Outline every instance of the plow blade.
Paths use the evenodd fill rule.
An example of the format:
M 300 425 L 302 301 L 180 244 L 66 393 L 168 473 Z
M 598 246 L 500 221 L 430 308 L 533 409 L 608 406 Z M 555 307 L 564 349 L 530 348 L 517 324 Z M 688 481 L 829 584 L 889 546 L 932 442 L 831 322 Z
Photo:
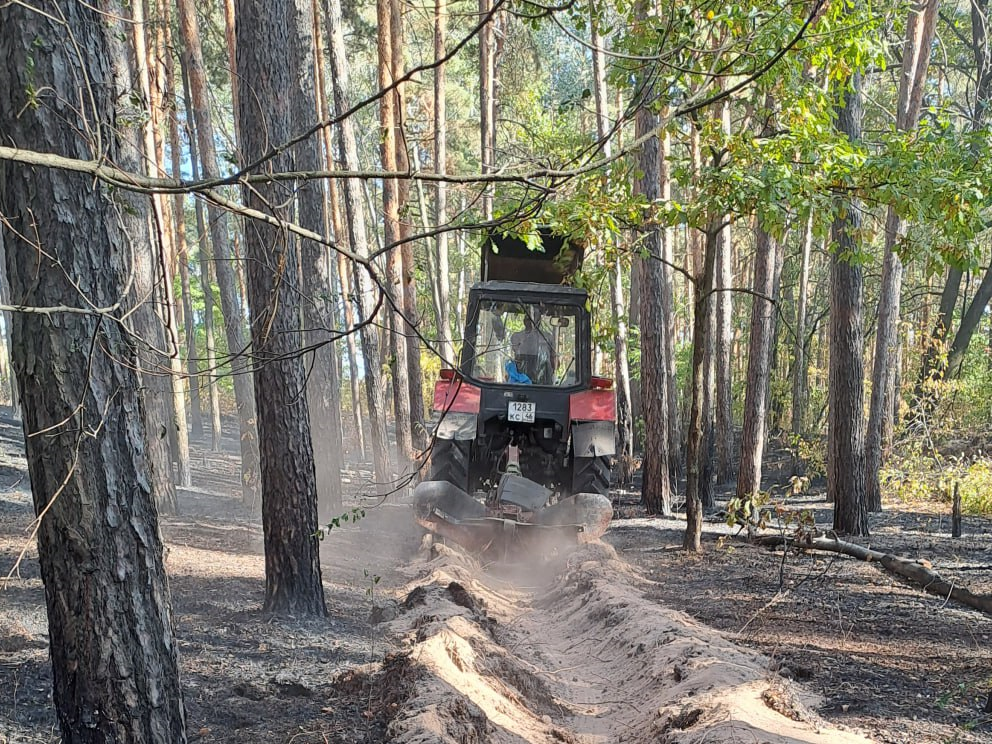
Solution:
M 485 506 L 458 487 L 446 481 L 424 481 L 417 485 L 414 491 L 414 505 L 418 521 L 422 518 L 434 516 L 459 521 L 485 517 L 487 513 Z
M 613 514 L 612 504 L 606 497 L 595 494 L 579 494 L 534 512 L 533 523 L 489 515 L 485 506 L 451 483 L 428 480 L 418 485 L 414 493 L 416 521 L 431 532 L 456 542 L 470 552 L 502 560 L 511 560 L 516 553 L 558 549 L 597 539 L 606 531 Z
M 581 493 L 565 499 L 540 511 L 536 515 L 537 523 L 544 526 L 581 525 L 582 529 L 579 535 L 579 542 L 588 542 L 599 538 L 605 533 L 613 516 L 613 505 L 609 498 L 599 494 Z

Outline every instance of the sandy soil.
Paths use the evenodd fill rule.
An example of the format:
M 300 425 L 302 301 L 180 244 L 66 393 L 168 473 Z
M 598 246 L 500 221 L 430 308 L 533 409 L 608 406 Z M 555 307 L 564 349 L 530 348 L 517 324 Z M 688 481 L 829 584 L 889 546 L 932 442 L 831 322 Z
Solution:
M 992 680 L 992 619 L 928 596 L 868 565 L 829 556 L 799 556 L 748 546 L 715 521 L 707 524 L 706 554 L 690 558 L 672 547 L 681 540 L 679 520 L 645 519 L 628 495 L 605 541 L 561 555 L 521 555 L 508 565 L 482 566 L 455 546 L 425 541 L 400 498 L 381 505 L 357 495 L 366 472 L 350 472 L 351 505 L 367 507 L 367 518 L 329 533 L 321 551 L 329 618 L 320 622 L 268 617 L 260 612 L 264 583 L 260 525 L 231 492 L 238 466 L 230 451 L 216 454 L 196 450 L 196 489 L 182 492 L 183 516 L 163 519 L 191 742 L 424 742 L 849 742 L 992 742 L 992 723 L 982 711 Z M 21 549 L 28 548 L 16 574 L 0 588 L 0 743 L 58 741 L 51 701 L 44 601 L 34 548 L 27 539 L 31 510 L 18 429 L 0 419 L 0 574 L 7 575 Z M 939 515 L 905 507 L 875 517 L 873 546 L 934 560 L 934 567 L 982 592 L 992 592 L 992 523 L 970 520 L 967 537 L 952 542 Z M 824 519 L 823 505 L 814 495 L 803 505 Z

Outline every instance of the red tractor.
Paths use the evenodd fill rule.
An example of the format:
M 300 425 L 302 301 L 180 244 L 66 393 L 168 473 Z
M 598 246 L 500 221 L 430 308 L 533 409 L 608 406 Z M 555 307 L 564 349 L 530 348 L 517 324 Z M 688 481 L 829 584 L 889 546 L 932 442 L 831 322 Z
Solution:
M 580 267 L 582 248 L 547 230 L 540 230 L 541 250 L 531 250 L 522 239 L 490 234 L 483 244 L 482 281 L 471 288 L 459 368 L 442 370 L 434 392 L 435 429 L 428 478 L 416 488 L 417 521 L 433 531 L 450 537 L 474 550 L 510 545 L 523 535 L 537 536 L 550 530 L 576 534 L 580 540 L 597 538 L 605 531 L 612 516 L 612 505 L 608 497 L 615 446 L 615 396 L 612 380 L 592 375 L 591 325 L 587 291 L 562 284 Z

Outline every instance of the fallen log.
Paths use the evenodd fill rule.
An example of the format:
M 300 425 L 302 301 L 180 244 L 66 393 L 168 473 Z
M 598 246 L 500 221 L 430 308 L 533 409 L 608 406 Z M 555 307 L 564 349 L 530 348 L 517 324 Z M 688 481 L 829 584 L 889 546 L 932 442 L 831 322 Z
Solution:
M 914 583 L 930 594 L 955 601 L 988 614 L 992 616 L 992 595 L 977 595 L 965 587 L 957 585 L 944 579 L 935 571 L 928 562 L 911 560 L 841 540 L 835 537 L 813 536 L 797 539 L 780 535 L 772 535 L 755 538 L 758 544 L 769 546 L 784 545 L 807 550 L 816 550 L 837 553 L 868 562 L 878 563 L 889 572 Z

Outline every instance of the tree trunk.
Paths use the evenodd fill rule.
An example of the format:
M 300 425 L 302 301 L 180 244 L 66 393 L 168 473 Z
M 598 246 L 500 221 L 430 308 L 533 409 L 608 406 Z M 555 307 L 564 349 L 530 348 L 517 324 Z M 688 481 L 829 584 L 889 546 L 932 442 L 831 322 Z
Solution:
M 360 386 L 357 369 L 357 349 L 353 333 L 354 321 L 348 275 L 349 271 L 346 257 L 340 251 L 336 256 L 332 255 L 328 260 L 336 262 L 339 287 L 338 301 L 341 307 L 340 317 L 348 330 L 345 341 L 349 372 L 352 407 L 352 417 L 359 458 L 364 459 L 366 455 L 365 435 L 360 402 Z M 315 66 L 317 77 L 317 105 L 318 116 L 322 121 L 328 119 L 330 106 L 325 96 L 325 83 L 327 79 L 324 36 L 319 24 L 319 12 L 315 3 L 314 8 L 314 32 L 316 52 Z M 350 247 L 347 232 L 341 215 L 338 181 L 332 179 L 327 181 L 327 202 L 325 208 L 325 216 L 331 225 L 335 240 L 346 249 Z M 324 164 L 327 170 L 334 170 L 334 150 L 331 127 L 323 127 L 323 148 Z M 340 423 L 340 374 L 338 380 L 338 415 Z M 320 475 L 318 471 L 318 487 L 320 483 Z M 318 470 L 321 466 L 318 460 Z
M 639 338 L 640 334 L 640 322 L 641 286 L 643 282 L 641 275 L 641 263 L 632 259 L 630 268 L 629 293 L 629 332 Z M 635 457 L 643 452 L 643 441 L 638 436 L 637 422 L 643 421 L 643 409 L 641 397 L 641 385 L 640 372 L 636 371 L 631 374 L 631 418 L 634 423 L 634 434 L 632 443 Z M 662 239 L 662 255 L 664 255 L 666 237 L 663 232 Z M 659 155 L 660 159 L 664 157 L 664 153 Z M 660 170 L 665 167 L 660 166 Z M 665 340 L 667 344 L 667 334 Z
M 287 231 L 257 220 L 248 224 L 245 235 L 255 391 L 258 411 L 266 581 L 264 611 L 302 616 L 326 616 L 318 552 L 316 479 L 301 345 L 297 250 Z M 310 0 L 272 0 L 266 3 L 238 0 L 237 75 L 252 90 L 252 96 L 242 96 L 237 114 L 243 138 L 241 144 L 245 162 L 254 162 L 267 153 L 272 144 L 286 142 L 290 137 L 292 102 L 306 106 L 304 91 L 293 92 L 311 73 L 308 38 L 298 45 L 300 33 L 311 27 L 312 15 Z M 286 203 L 293 185 L 257 182 L 243 189 L 244 204 L 286 220 L 288 209 L 274 206 Z M 269 160 L 263 169 L 290 170 L 293 164 L 287 155 Z M 309 166 L 317 161 L 315 152 L 302 159 Z M 284 105 L 288 94 L 291 106 Z
M 701 546 L 702 512 L 704 505 L 704 489 L 708 489 L 709 471 L 705 463 L 708 458 L 705 400 L 707 339 L 711 334 L 714 315 L 710 307 L 713 294 L 720 227 L 711 224 L 705 233 L 700 267 L 698 263 L 695 284 L 690 415 L 687 442 L 686 516 L 687 524 L 682 547 L 689 552 L 700 552 Z
M 174 236 L 170 202 L 165 195 L 153 195 L 151 202 L 154 243 L 157 250 L 156 262 L 157 288 L 159 312 L 165 333 L 165 344 L 159 352 L 168 355 L 158 363 L 171 371 L 165 383 L 171 396 L 170 404 L 171 414 L 170 439 L 174 444 L 172 454 L 177 466 L 176 483 L 187 488 L 192 485 L 186 409 L 186 401 L 179 341 L 179 329 L 174 288 L 176 250 L 173 240 Z M 145 2 L 133 2 L 132 9 L 134 20 L 133 35 L 141 89 L 149 106 L 149 115 L 144 125 L 144 145 L 146 172 L 152 176 L 165 176 L 164 144 L 161 134 L 164 114 L 162 102 L 164 85 L 156 57 L 158 47 L 153 32 L 144 19 Z M 178 511 L 178 499 L 174 505 Z
M 614 358 L 617 422 L 617 480 L 622 487 L 628 488 L 632 480 L 634 467 L 633 454 L 633 431 L 630 377 L 628 355 L 628 334 L 623 289 L 623 267 L 620 253 L 614 244 L 608 269 L 610 285 L 612 318 L 614 327 Z M 606 77 L 605 42 L 599 30 L 599 21 L 593 12 L 590 22 L 595 94 L 597 138 L 601 144 L 603 157 L 609 158 L 612 154 Z M 615 242 L 617 236 L 611 236 L 605 239 Z M 658 331 L 664 333 L 659 323 Z M 661 351 L 665 348 L 662 342 Z
M 318 518 L 323 523 L 342 513 L 342 427 L 340 403 L 340 380 L 336 363 L 336 346 L 332 335 L 335 324 L 332 301 L 333 286 L 330 249 L 313 241 L 299 240 L 300 262 L 302 270 L 304 345 L 308 349 L 303 361 L 307 372 L 305 381 L 316 474 Z M 315 100 L 315 32 L 318 25 L 311 0 L 296 0 L 296 9 L 310 11 L 306 17 L 296 16 L 292 60 L 295 73 L 292 77 L 294 84 L 290 90 L 293 132 L 302 132 L 312 127 L 319 106 Z M 327 221 L 324 212 L 327 202 L 321 181 L 309 181 L 298 184 L 296 195 L 300 225 L 321 234 Z M 319 134 L 293 147 L 293 171 L 317 171 L 322 161 Z
M 673 477 L 678 477 L 682 469 L 682 418 L 679 407 L 678 386 L 675 355 L 675 321 L 673 287 L 674 237 L 672 227 L 661 228 L 661 239 L 662 277 L 660 290 L 663 350 L 662 354 L 665 365 L 666 403 L 665 417 L 668 429 L 668 464 Z M 671 200 L 671 180 L 669 162 L 671 151 L 671 135 L 667 131 L 660 140 L 661 154 L 659 175 L 660 197 L 663 204 Z
M 803 236 L 799 283 L 798 301 L 796 311 L 792 400 L 791 427 L 793 435 L 803 437 L 806 432 L 806 411 L 808 403 L 808 387 L 809 383 L 807 357 L 807 329 L 806 324 L 809 300 L 809 277 L 813 238 L 813 215 L 812 210 L 807 218 Z
M 776 241 L 757 223 L 753 288 L 755 293 L 752 304 L 745 400 L 741 444 L 740 468 L 737 481 L 736 497 L 741 503 L 753 502 L 760 489 L 763 450 L 766 436 L 770 364 L 773 351 L 773 323 L 776 310 L 773 299 L 777 293 L 776 280 L 779 275 L 778 266 L 780 253 Z
M 703 508 L 711 508 L 713 504 L 712 484 L 713 462 L 712 458 L 715 410 L 715 366 L 713 329 L 715 325 L 715 302 L 707 301 L 707 326 L 702 338 L 702 381 L 701 400 L 698 404 L 701 410 L 701 451 L 705 453 L 699 457 L 699 468 L 696 476 L 698 497 Z M 692 256 L 693 272 L 692 292 L 689 303 L 694 309 L 693 334 L 695 339 L 695 328 L 696 320 L 695 309 L 699 296 L 699 287 L 703 284 L 710 239 L 701 229 L 688 230 L 687 239 Z M 702 167 L 702 158 L 699 127 L 692 125 L 690 135 L 690 160 L 694 178 L 699 179 Z M 691 399 L 694 380 L 691 374 L 686 381 Z M 712 257 L 715 265 L 716 257 L 715 252 Z M 687 449 L 689 436 L 687 432 Z
M 656 225 L 649 225 L 643 234 L 647 258 L 638 258 L 642 280 L 640 313 L 641 333 L 641 392 L 645 427 L 642 502 L 650 514 L 670 515 L 672 511 L 672 499 L 666 423 L 667 407 L 666 363 L 664 358 L 663 313 L 661 302 L 661 290 L 664 279 L 661 261 L 661 229 Z M 643 145 L 639 154 L 639 170 L 643 175 L 634 186 L 650 205 L 659 199 L 659 145 L 657 137 L 651 137 Z M 644 103 L 637 110 L 635 124 L 637 137 L 641 137 L 657 128 L 657 117 Z
M 954 337 L 948 354 L 947 367 L 947 376 L 954 379 L 960 375 L 966 351 L 992 297 L 992 266 L 984 272 L 980 285 L 963 316 L 957 332 Z
M 448 295 L 447 283 L 448 265 L 446 260 L 443 275 L 438 265 L 440 252 L 436 251 L 436 242 L 425 251 L 425 274 L 429 277 L 431 292 L 431 301 L 437 328 L 437 336 L 431 350 L 439 356 L 443 367 L 457 366 L 453 361 L 453 353 L 448 349 L 450 342 L 445 337 L 448 313 L 447 309 Z M 422 226 L 425 232 L 432 229 L 425 188 L 421 180 L 416 185 L 418 203 Z M 412 153 L 414 170 L 421 171 L 421 166 L 417 148 L 413 148 Z M 447 245 L 445 245 L 445 260 L 447 257 Z
M 462 323 L 463 325 L 466 311 L 467 291 L 467 240 L 464 231 L 459 231 L 456 235 L 456 242 L 458 250 L 459 260 L 459 269 L 456 302 L 456 316 L 460 328 Z M 460 213 L 466 212 L 466 199 L 463 193 L 461 200 Z
M 355 291 L 358 299 L 359 318 L 367 402 L 370 415 L 369 429 L 373 458 L 375 478 L 382 494 L 388 491 L 393 478 L 388 449 L 385 424 L 386 404 L 376 329 L 370 322 L 378 308 L 370 274 L 364 267 L 353 266 Z M 339 116 L 349 108 L 346 91 L 348 87 L 348 67 L 342 27 L 340 0 L 327 0 L 326 13 L 335 113 Z M 366 251 L 368 247 L 361 182 L 348 178 L 344 183 L 344 201 L 349 243 L 356 252 Z M 359 164 L 352 119 L 348 118 L 342 121 L 337 130 L 344 168 L 350 170 L 358 170 Z
M 442 229 L 436 237 L 436 253 L 437 275 L 436 280 L 438 303 L 438 345 L 445 363 L 456 367 L 450 322 L 450 279 L 448 233 Z M 447 173 L 447 142 L 446 67 L 444 63 L 436 63 L 434 83 L 434 171 L 441 175 Z M 447 19 L 447 0 L 435 0 L 434 21 L 434 53 L 436 62 L 445 55 L 445 42 Z M 447 222 L 447 185 L 440 179 L 435 185 L 435 224 L 443 229 Z
M 129 309 L 119 304 L 132 282 L 131 257 L 152 253 L 146 230 L 147 200 L 103 187 L 85 175 L 6 163 L 0 164 L 0 211 L 11 224 L 3 236 L 12 298 L 16 303 L 36 307 L 79 305 L 79 287 L 86 288 L 87 300 L 106 312 L 13 313 L 13 364 L 22 400 L 26 453 L 38 525 L 38 552 L 46 599 L 55 706 L 64 742 L 162 743 L 186 741 L 176 642 L 155 505 L 156 461 L 149 456 L 149 443 L 158 433 L 145 431 L 138 351 L 122 320 Z M 140 141 L 123 139 L 114 106 L 132 91 L 128 62 L 119 29 L 82 2 L 59 6 L 60 26 L 35 9 L 15 4 L 0 9 L 0 57 L 7 61 L 0 71 L 0 115 L 7 141 L 19 147 L 84 159 L 103 157 L 124 168 L 139 169 Z M 76 84 L 83 79 L 102 83 L 81 99 Z M 26 91 L 40 90 L 44 105 L 31 105 Z M 123 7 L 110 3 L 100 9 L 126 18 Z M 86 142 L 81 132 L 99 132 L 100 142 Z M 40 246 L 25 240 L 38 225 Z
M 405 467 L 414 457 L 412 438 L 408 348 L 403 334 L 405 330 L 403 314 L 405 306 L 400 220 L 400 188 L 396 179 L 383 179 L 382 184 L 383 236 L 386 249 L 386 285 L 391 313 L 392 330 L 389 334 L 390 368 L 392 372 L 392 381 L 396 443 L 401 463 Z M 389 87 L 394 81 L 392 0 L 377 0 L 378 85 L 381 90 Z M 380 99 L 380 150 L 382 169 L 391 172 L 397 172 L 397 146 L 398 95 L 394 89 Z
M 715 432 L 716 479 L 718 483 L 729 483 L 734 479 L 735 469 L 733 461 L 735 433 L 733 424 L 732 353 L 733 328 L 733 250 L 731 216 L 727 214 L 718 245 L 716 284 L 718 290 L 715 301 L 714 365 L 716 396 Z M 721 119 L 723 135 L 729 138 L 731 134 L 730 98 L 724 100 L 721 109 Z
M 872 377 L 872 388 L 866 440 L 866 485 L 869 510 L 875 512 L 882 509 L 879 472 L 882 461 L 882 441 L 887 422 L 891 422 L 894 395 L 893 380 L 894 351 L 897 343 L 903 268 L 898 252 L 898 243 L 905 233 L 906 224 L 891 205 L 887 211 L 885 227 L 885 254 L 878 307 L 878 321 Z M 903 55 L 896 123 L 898 130 L 907 132 L 916 128 L 919 116 L 940 0 L 916 0 L 909 13 Z
M 139 371 L 143 387 L 145 427 L 148 434 L 149 457 L 154 461 L 150 471 L 155 481 L 152 486 L 160 513 L 178 514 L 178 504 L 172 470 L 172 447 L 173 421 L 170 407 L 171 397 L 162 350 L 165 345 L 164 328 L 159 314 L 157 289 L 161 279 L 160 254 L 148 237 L 161 235 L 153 198 L 150 206 L 144 203 L 141 210 L 124 211 L 121 218 L 129 235 L 141 236 L 132 256 L 133 274 L 128 300 L 133 311 L 126 316 L 127 325 L 139 340 L 138 347 L 140 363 Z M 142 70 L 147 83 L 147 71 L 142 34 L 140 47 L 136 43 L 138 35 L 132 35 L 127 68 L 133 76 L 129 90 L 140 97 L 147 86 L 141 86 Z M 147 160 L 146 151 L 154 149 L 146 129 L 142 127 L 136 129 L 133 152 L 128 152 L 136 172 L 141 172 Z M 132 23 L 131 28 L 139 27 Z
M 11 415 L 16 418 L 20 416 L 19 396 L 17 390 L 17 383 L 12 364 L 13 343 L 11 334 L 12 314 L 8 311 L 4 311 L 0 314 L 3 324 L 2 354 L 5 362 L 4 377 L 5 389 L 11 408 Z M 0 303 L 7 305 L 11 304 L 10 290 L 4 256 L 4 231 L 0 228 Z
M 177 193 L 173 198 L 172 211 L 177 263 L 180 272 L 187 372 L 189 380 L 191 424 L 192 437 L 199 439 L 203 437 L 202 405 L 200 397 L 199 372 L 197 364 L 197 352 L 189 272 L 189 252 L 186 239 L 185 220 L 185 196 Z M 164 65 L 165 81 L 164 95 L 169 107 L 173 107 L 166 115 L 170 146 L 172 177 L 177 179 L 181 178 L 181 166 L 182 154 L 177 116 L 178 99 L 172 51 L 171 24 L 168 2 L 162 4 L 163 43 L 161 53 Z
M 918 381 L 914 392 L 916 415 L 928 415 L 938 398 L 937 387 L 946 374 L 946 341 L 950 331 L 963 273 L 961 269 L 949 266 L 939 303 L 937 320 L 925 348 Z
M 955 581 L 946 580 L 929 567 L 929 562 L 920 559 L 914 560 L 886 553 L 853 543 L 840 540 L 835 537 L 807 537 L 801 540 L 795 540 L 778 535 L 769 535 L 758 540 L 760 545 L 785 545 L 810 550 L 831 552 L 878 564 L 892 574 L 919 586 L 925 591 L 944 600 L 952 599 L 962 604 L 992 615 L 992 595 L 975 594 Z
M 212 262 L 207 225 L 202 200 L 194 199 L 194 207 L 197 227 L 199 260 L 198 265 L 200 286 L 204 299 L 204 327 L 205 349 L 208 374 L 206 378 L 211 417 L 211 450 L 218 453 L 221 448 L 222 431 L 214 328 L 214 311 L 213 284 L 209 268 Z M 184 97 L 187 120 L 187 135 L 190 147 L 190 161 L 193 179 L 199 179 L 199 156 L 194 122 L 192 120 L 192 108 L 187 74 L 183 64 Z
M 358 370 L 358 353 L 354 330 L 356 322 L 354 309 L 356 301 L 360 301 L 352 290 L 352 284 L 350 276 L 351 270 L 344 256 L 338 255 L 338 273 L 341 289 L 343 312 L 345 320 L 345 326 L 349 331 L 345 339 L 348 359 L 352 406 L 352 411 L 360 455 L 363 459 L 367 456 L 368 448 L 366 443 L 365 430 L 362 414 L 361 389 Z
M 235 140 L 235 149 L 234 156 L 238 162 L 243 162 L 241 155 L 241 145 L 242 141 L 241 128 L 237 113 L 239 111 L 241 82 L 236 73 L 236 58 L 237 46 L 235 0 L 222 0 L 224 9 L 224 29 L 225 43 L 231 87 L 231 101 L 234 114 L 233 121 Z
M 483 26 L 479 33 L 480 75 L 480 155 L 481 171 L 484 175 L 494 170 L 495 143 L 495 58 L 493 21 L 490 21 Z M 488 222 L 493 219 L 493 194 L 491 185 L 484 185 L 482 193 L 483 219 Z M 478 0 L 479 16 L 480 24 L 492 10 L 492 0 Z
M 219 288 L 239 420 L 242 463 L 243 503 L 253 509 L 259 502 L 259 447 L 256 431 L 254 391 L 249 376 L 247 340 L 244 331 L 244 316 L 238 290 L 233 248 L 228 231 L 226 213 L 211 203 L 207 208 L 216 277 Z M 177 0 L 179 24 L 184 46 L 183 57 L 188 75 L 203 175 L 206 178 L 218 178 L 219 172 L 213 130 L 207 95 L 207 83 L 201 48 L 198 24 L 192 0 Z
M 842 534 L 868 535 L 868 509 L 865 479 L 865 441 L 863 391 L 863 331 L 862 324 L 863 280 L 861 266 L 844 257 L 857 254 L 856 238 L 862 226 L 861 204 L 856 197 L 842 202 L 842 210 L 832 224 L 832 239 L 835 247 L 831 257 L 830 306 L 830 333 L 827 478 L 828 497 L 834 503 L 834 529 Z M 855 72 L 851 81 L 852 89 L 843 93 L 844 103 L 837 111 L 836 128 L 854 144 L 861 139 L 862 108 L 860 72 Z
M 398 236 L 401 242 L 402 312 L 396 328 L 402 332 L 406 348 L 407 369 L 405 371 L 409 402 L 409 419 L 412 455 L 424 451 L 428 442 L 425 411 L 421 357 L 420 321 L 417 298 L 416 267 L 414 256 L 414 243 L 410 240 L 411 224 L 410 219 L 399 219 L 399 212 L 397 216 Z M 405 71 L 403 6 L 400 0 L 390 0 L 392 55 L 392 80 L 401 79 Z M 406 85 L 399 85 L 395 93 L 395 105 L 393 110 L 396 154 L 396 169 L 401 172 L 409 172 L 409 159 L 404 122 L 405 115 Z M 409 203 L 410 180 L 402 179 L 395 182 L 397 189 L 397 210 L 404 211 Z

